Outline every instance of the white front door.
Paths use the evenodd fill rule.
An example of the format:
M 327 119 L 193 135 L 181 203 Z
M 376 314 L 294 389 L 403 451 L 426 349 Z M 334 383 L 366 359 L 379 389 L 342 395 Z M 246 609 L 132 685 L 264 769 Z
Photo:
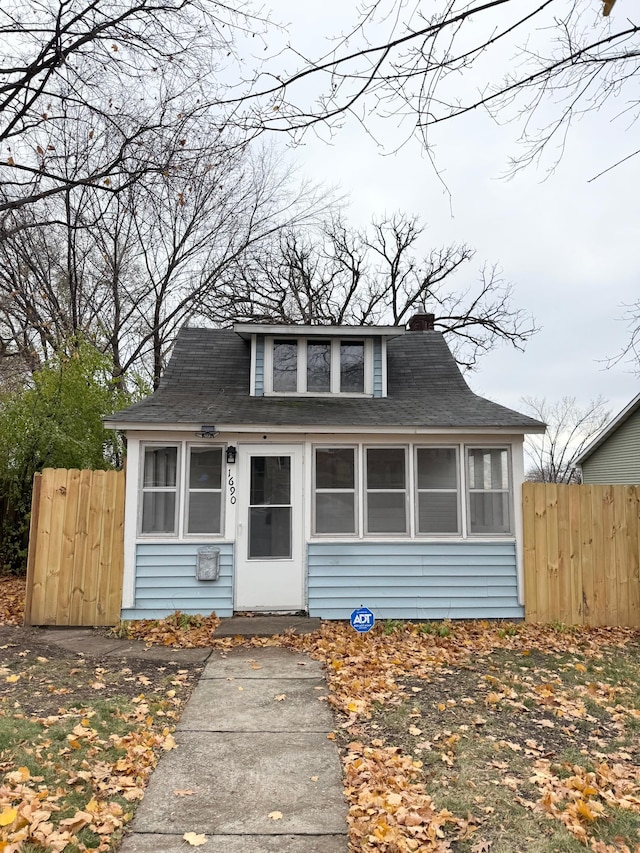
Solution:
M 237 545 L 236 553 L 234 610 L 239 611 L 295 611 L 305 609 L 305 578 L 303 544 L 302 446 L 283 446 L 240 445 L 238 449 L 239 477 Z

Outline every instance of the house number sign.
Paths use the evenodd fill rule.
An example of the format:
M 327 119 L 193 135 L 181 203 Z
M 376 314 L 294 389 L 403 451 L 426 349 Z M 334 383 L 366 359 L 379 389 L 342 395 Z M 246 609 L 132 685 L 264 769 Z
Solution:
M 231 467 L 228 470 L 228 483 L 230 499 L 230 502 L 233 506 L 237 500 L 235 492 L 236 492 L 235 483 Z

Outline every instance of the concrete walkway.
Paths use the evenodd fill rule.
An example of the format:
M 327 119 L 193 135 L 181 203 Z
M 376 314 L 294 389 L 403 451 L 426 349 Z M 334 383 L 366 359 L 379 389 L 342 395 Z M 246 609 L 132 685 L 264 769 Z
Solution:
M 203 853 L 347 853 L 346 814 L 338 749 L 326 736 L 333 728 L 333 716 L 325 700 L 327 689 L 320 665 L 305 655 L 278 648 L 237 648 L 227 653 L 212 650 L 202 676 L 185 709 L 175 736 L 178 747 L 161 758 L 119 851 L 123 853 L 183 853 L 191 847 L 182 838 L 187 831 L 206 835 Z

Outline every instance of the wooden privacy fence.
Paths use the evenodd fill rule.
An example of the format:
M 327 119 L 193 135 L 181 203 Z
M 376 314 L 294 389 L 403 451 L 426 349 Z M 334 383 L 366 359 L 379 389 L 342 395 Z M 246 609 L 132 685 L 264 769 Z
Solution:
M 558 621 L 567 624 L 583 624 L 640 627 L 640 486 L 608 485 L 567 485 L 536 483 L 524 483 L 523 488 L 525 611 L 527 621 L 538 622 Z
M 46 469 L 40 474 L 36 474 L 34 480 L 27 574 L 25 625 L 97 626 L 117 624 L 120 617 L 124 548 L 124 494 L 125 476 L 123 471 L 100 471 L 68 469 Z

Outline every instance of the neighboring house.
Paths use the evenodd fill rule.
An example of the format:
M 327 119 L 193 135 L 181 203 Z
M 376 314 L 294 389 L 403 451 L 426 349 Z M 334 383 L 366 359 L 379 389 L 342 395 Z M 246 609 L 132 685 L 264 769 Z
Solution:
M 230 329 L 182 328 L 160 387 L 151 397 L 107 419 L 108 427 L 126 430 L 128 441 L 123 618 L 161 617 L 176 610 L 229 616 L 238 611 L 302 611 L 329 619 L 346 619 L 354 608 L 367 605 L 381 618 L 515 618 L 523 616 L 521 549 L 521 496 L 524 433 L 544 431 L 542 423 L 471 393 L 440 332 L 432 331 L 432 315 L 417 315 L 409 327 L 284 326 L 241 323 Z
M 638 394 L 623 410 L 610 421 L 587 447 L 574 461 L 574 465 L 580 466 L 584 484 L 640 484 L 640 394 Z

